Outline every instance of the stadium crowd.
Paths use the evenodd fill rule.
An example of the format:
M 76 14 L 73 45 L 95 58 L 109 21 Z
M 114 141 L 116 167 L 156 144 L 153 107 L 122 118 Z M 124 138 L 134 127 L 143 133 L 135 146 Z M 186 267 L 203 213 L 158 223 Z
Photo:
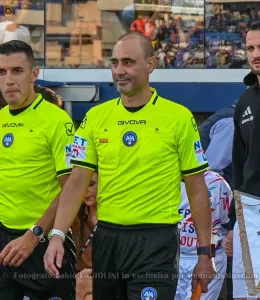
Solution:
M 163 68 L 248 68 L 246 53 L 245 36 L 251 24 L 260 21 L 260 6 L 256 3 L 252 8 L 235 10 L 220 4 L 207 2 L 205 6 L 205 17 L 197 15 L 181 15 L 173 10 L 177 8 L 172 5 L 172 12 L 160 12 L 158 11 L 156 15 L 152 12 L 133 11 L 130 17 L 129 6 L 122 15 L 128 25 L 130 21 L 130 30 L 142 32 L 151 39 L 158 62 L 158 67 Z

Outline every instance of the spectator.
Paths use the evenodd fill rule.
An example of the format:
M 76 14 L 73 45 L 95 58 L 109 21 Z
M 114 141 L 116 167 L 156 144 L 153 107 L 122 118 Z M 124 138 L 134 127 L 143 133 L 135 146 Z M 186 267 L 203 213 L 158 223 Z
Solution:
M 218 299 L 226 272 L 227 262 L 227 258 L 222 246 L 223 236 L 226 232 L 229 219 L 228 214 L 230 204 L 232 197 L 232 192 L 229 186 L 221 176 L 212 171 L 206 171 L 204 174 L 210 197 L 210 201 L 212 213 L 212 239 L 216 245 L 216 255 L 214 260 L 216 265 L 217 275 L 209 285 L 209 289 L 208 293 L 204 294 L 199 298 L 202 300 L 214 300 Z M 184 183 L 181 184 L 182 196 L 182 200 L 179 207 L 179 211 L 183 218 L 179 224 L 180 232 L 180 275 L 175 300 L 191 300 L 191 287 L 192 271 L 198 259 L 197 254 L 197 237 L 192 218 L 190 212 L 191 210 Z
M 180 0 L 174 1 L 162 1 L 157 2 L 160 6 L 157 7 L 155 12 L 144 12 L 152 17 L 148 17 L 141 12 L 138 15 L 139 9 L 135 11 L 135 7 L 138 3 L 130 5 L 124 9 L 121 15 L 123 21 L 128 31 L 133 26 L 141 32 L 145 32 L 145 24 L 154 32 L 150 34 L 158 61 L 160 62 L 159 67 L 164 68 L 179 68 L 204 67 L 205 63 L 210 68 L 243 68 L 248 67 L 245 55 L 245 41 L 246 33 L 250 25 L 259 19 L 260 6 L 257 3 L 253 8 L 246 3 L 233 10 L 230 3 L 218 4 L 213 4 L 207 3 L 205 14 L 206 25 L 200 15 L 191 16 L 188 20 L 186 16 L 182 14 L 182 20 L 175 11 L 182 7 L 194 7 L 193 3 Z M 172 56 L 173 48 L 169 47 L 167 52 L 161 46 L 161 41 L 167 45 L 171 41 L 178 52 L 174 54 L 174 58 L 164 64 L 161 59 L 163 51 L 167 57 Z M 201 1 L 195 1 L 194 3 L 198 10 L 203 7 L 196 3 Z M 205 51 L 203 48 L 203 58 L 198 54 L 204 46 L 205 44 Z M 168 11 L 171 6 L 172 13 Z M 204 37 L 207 39 L 204 43 Z
M 97 221 L 96 213 L 97 207 L 96 201 L 97 187 L 97 175 L 98 174 L 94 173 L 86 196 L 85 201 L 82 205 L 76 218 L 72 225 L 72 229 L 73 239 L 76 245 L 76 252 L 78 261 L 76 267 L 77 276 L 76 283 L 76 300 L 92 300 L 92 253 L 92 245 L 91 247 L 92 236 L 91 236 L 94 232 Z
M 202 146 L 206 156 L 209 163 L 210 169 L 222 175 L 232 188 L 232 148 L 234 127 L 233 122 L 234 113 L 237 101 L 236 99 L 232 106 L 221 109 L 216 112 L 200 125 L 199 129 L 200 133 Z
M 36 93 L 40 93 L 45 100 L 51 103 L 55 104 L 62 109 L 63 103 L 61 96 L 57 95 L 54 91 L 47 87 L 44 87 L 37 85 L 36 84 L 34 88 L 35 92 Z
M 94 173 L 89 186 L 87 196 L 86 194 L 85 201 L 82 205 L 76 218 L 72 225 L 72 229 L 73 239 L 76 245 L 76 255 L 78 259 L 77 263 L 76 268 L 77 273 L 82 271 L 84 268 L 92 269 L 91 248 L 92 250 L 91 243 L 85 250 L 84 248 L 85 244 L 88 239 L 90 234 L 94 228 L 97 222 L 96 211 L 97 207 L 96 203 L 97 185 L 97 173 Z M 81 249 L 84 249 L 83 253 L 82 253 Z
M 191 59 L 184 64 L 181 63 L 184 61 L 183 55 L 190 50 L 189 45 L 189 35 L 184 30 L 182 26 L 182 20 L 179 16 L 175 21 L 172 14 L 164 12 L 164 7 L 172 7 L 173 11 L 175 6 L 172 6 L 172 1 L 159 0 L 154 12 L 150 13 L 142 12 L 138 15 L 135 11 L 135 4 L 131 5 L 124 9 L 122 13 L 122 19 L 128 30 L 135 31 L 139 31 L 151 39 L 158 62 L 158 67 L 165 68 L 179 67 L 184 65 L 188 67 L 192 66 L 197 60 L 192 53 Z M 193 33 L 197 32 L 203 22 L 199 21 Z M 203 46 L 203 40 L 198 43 Z M 179 58 L 177 61 L 176 58 L 179 54 Z
M 236 105 L 238 100 L 236 100 L 232 106 L 224 108 L 219 110 L 200 125 L 199 129 L 200 133 L 202 146 L 204 150 L 209 163 L 210 169 L 222 175 L 231 187 L 233 186 L 232 173 L 232 149 L 233 143 L 234 123 L 233 119 Z M 230 278 L 232 273 L 232 258 L 228 256 L 227 269 L 227 278 L 224 282 L 222 291 L 220 296 L 225 298 L 225 295 L 227 295 L 228 299 L 232 299 L 232 290 L 233 292 L 232 283 L 232 279 Z
M 259 298 L 260 294 L 257 290 L 252 290 L 248 277 L 243 277 L 238 279 L 237 275 L 243 275 L 251 273 L 259 274 L 259 247 L 257 235 L 253 235 L 259 230 L 259 199 L 260 193 L 259 176 L 260 172 L 259 167 L 260 163 L 259 158 L 259 132 L 258 127 L 259 96 L 260 68 L 259 70 L 260 54 L 259 50 L 260 38 L 260 23 L 256 23 L 251 26 L 247 34 L 246 38 L 248 62 L 252 71 L 249 75 L 245 77 L 244 82 L 250 86 L 243 94 L 240 98 L 235 110 L 234 121 L 235 126 L 233 147 L 233 188 L 241 193 L 236 193 L 237 206 L 236 204 L 236 214 L 235 213 L 235 205 L 233 204 L 231 229 L 229 237 L 229 243 L 233 249 L 233 272 L 236 276 L 233 277 L 233 295 L 235 299 L 246 299 L 251 296 Z M 246 253 L 244 244 L 245 240 L 250 248 L 250 255 Z M 237 219 L 241 221 L 241 217 L 243 217 L 243 225 L 236 222 L 236 215 L 237 213 Z M 254 260 L 253 270 L 248 271 L 248 266 L 252 264 Z M 243 202 L 243 210 L 238 208 Z M 241 232 L 246 232 L 245 236 L 242 237 Z M 251 277 L 254 282 L 255 287 L 255 278 Z M 244 209 L 246 212 L 244 216 Z
M 17 26 L 14 22 L 8 21 L 4 21 L 6 22 L 0 22 L 0 44 L 13 40 L 19 40 L 23 41 L 27 43 L 30 43 L 30 33 L 28 28 L 24 26 L 18 25 Z
M 5 5 L 0 7 L 0 44 L 13 40 L 20 40 L 30 45 L 31 39 L 30 32 L 28 28 L 22 24 L 28 23 L 28 10 L 31 9 L 31 1 L 17 0 L 19 1 L 6 1 Z

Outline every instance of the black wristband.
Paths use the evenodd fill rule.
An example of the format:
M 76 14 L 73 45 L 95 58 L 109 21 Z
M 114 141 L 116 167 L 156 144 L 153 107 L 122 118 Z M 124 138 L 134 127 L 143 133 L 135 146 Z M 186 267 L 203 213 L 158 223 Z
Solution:
M 197 255 L 208 255 L 210 258 L 215 257 L 215 244 L 211 244 L 211 245 L 203 247 L 197 247 Z

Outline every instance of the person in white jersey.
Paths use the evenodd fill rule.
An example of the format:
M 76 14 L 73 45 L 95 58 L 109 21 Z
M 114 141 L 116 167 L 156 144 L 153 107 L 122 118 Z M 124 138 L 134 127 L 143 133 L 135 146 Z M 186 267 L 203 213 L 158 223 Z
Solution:
M 208 286 L 208 291 L 206 294 L 202 294 L 201 300 L 217 300 L 220 293 L 226 272 L 227 264 L 227 257 L 222 246 L 222 241 L 227 231 L 228 224 L 229 220 L 228 215 L 230 203 L 232 199 L 232 192 L 227 182 L 218 174 L 212 171 L 206 171 L 204 174 L 206 184 L 209 192 L 212 215 L 212 237 L 213 241 L 216 245 L 216 250 L 214 259 L 216 267 L 216 276 Z M 197 251 L 198 241 L 191 215 L 190 205 L 184 183 L 181 184 L 182 200 L 179 209 L 179 213 L 184 217 L 179 224 L 180 234 L 180 247 L 179 278 L 175 300 L 190 300 L 192 291 L 191 290 L 192 272 L 198 260 Z

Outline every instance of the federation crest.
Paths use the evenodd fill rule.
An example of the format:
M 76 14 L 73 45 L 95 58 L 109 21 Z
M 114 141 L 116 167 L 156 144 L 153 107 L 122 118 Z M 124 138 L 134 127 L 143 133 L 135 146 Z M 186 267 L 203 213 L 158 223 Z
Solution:
M 147 287 L 143 289 L 141 293 L 141 299 L 144 300 L 156 300 L 157 298 L 157 292 L 154 288 L 150 287 Z
M 137 141 L 137 136 L 134 132 L 130 131 L 128 132 L 126 132 L 123 137 L 123 142 L 126 146 L 131 147 L 135 145 Z
M 7 134 L 3 137 L 2 142 L 3 146 L 7 148 L 11 146 L 13 144 L 14 138 L 13 134 L 9 133 Z

